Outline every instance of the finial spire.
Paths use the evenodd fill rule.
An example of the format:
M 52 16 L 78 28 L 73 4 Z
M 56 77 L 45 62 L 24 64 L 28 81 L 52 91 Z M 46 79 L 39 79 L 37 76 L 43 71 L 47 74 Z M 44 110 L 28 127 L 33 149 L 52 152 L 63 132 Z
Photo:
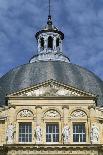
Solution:
M 37 32 L 35 36 L 37 40 L 38 44 L 38 54 L 33 56 L 30 60 L 30 63 L 34 62 L 45 61 L 57 61 L 70 62 L 69 58 L 67 57 L 63 54 L 62 45 L 62 41 L 64 38 L 64 34 L 60 31 L 59 30 L 59 29 L 52 24 L 51 13 L 51 2 L 53 1 L 49 0 L 48 1 L 48 9 L 47 7 L 48 13 L 48 17 L 47 24 L 44 28 Z
M 50 6 L 51 8 L 50 2 L 52 1 L 49 0 L 49 16 L 51 16 L 51 13 L 50 10 L 51 12 L 50 8 L 51 10 Z
M 52 25 L 51 16 L 51 0 L 49 0 L 49 9 L 48 22 L 47 23 L 48 25 Z

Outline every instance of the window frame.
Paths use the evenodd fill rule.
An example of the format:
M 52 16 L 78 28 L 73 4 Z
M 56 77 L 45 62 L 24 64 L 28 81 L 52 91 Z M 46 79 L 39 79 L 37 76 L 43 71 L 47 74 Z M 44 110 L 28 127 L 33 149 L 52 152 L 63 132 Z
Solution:
M 18 141 L 19 143 L 32 143 L 33 142 L 33 127 L 32 127 L 32 122 L 18 122 Z M 22 132 L 20 133 L 20 124 L 26 124 L 27 125 L 27 124 L 30 124 L 31 125 L 31 132 L 30 133 L 28 132 L 26 133 L 25 131 L 23 134 Z M 28 141 L 23 141 L 22 140 L 21 141 L 19 140 L 20 139 L 20 134 L 22 135 L 25 135 L 25 140 L 27 138 L 29 139 L 31 134 L 31 140 L 30 141 L 29 140 Z M 24 130 L 26 130 L 26 128 Z M 23 137 L 21 136 L 21 137 Z M 26 136 L 28 136 L 26 137 Z M 21 129 L 22 130 L 22 129 Z M 21 139 L 22 139 L 22 138 Z
M 45 50 L 44 49 L 44 38 L 42 36 L 40 39 L 40 43 L 41 49 Z
M 60 45 L 60 38 L 58 38 L 60 37 L 56 38 L 56 47 L 57 49 Z
M 87 134 L 86 127 L 86 122 L 72 122 L 72 142 L 75 143 L 86 143 L 87 141 L 87 135 L 86 132 Z M 84 125 L 84 130 L 86 131 L 82 132 L 74 133 L 73 129 L 74 131 L 74 125 Z M 73 137 L 74 139 L 74 135 L 79 135 L 79 141 L 74 141 Z M 81 136 L 80 138 L 81 134 L 83 139 L 83 135 L 85 135 L 85 141 L 80 141 Z
M 60 140 L 60 126 L 59 122 L 46 122 L 45 124 L 45 140 L 46 144 L 58 144 Z M 47 125 L 58 125 L 58 132 L 57 132 L 52 133 L 54 132 L 50 133 L 47 134 Z M 56 142 L 53 141 L 53 135 L 58 135 L 58 141 Z M 47 142 L 47 138 L 46 137 L 48 135 L 51 135 L 51 141 L 49 142 Z
M 53 47 L 53 38 L 54 37 L 50 36 L 48 38 L 48 49 L 51 49 L 52 51 Z

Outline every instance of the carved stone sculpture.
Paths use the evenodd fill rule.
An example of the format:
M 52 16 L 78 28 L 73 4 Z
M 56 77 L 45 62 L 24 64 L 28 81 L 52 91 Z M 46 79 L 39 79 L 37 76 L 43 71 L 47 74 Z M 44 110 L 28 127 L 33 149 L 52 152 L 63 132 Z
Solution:
M 70 143 L 70 126 L 69 128 L 67 124 L 66 124 L 63 129 L 62 132 L 63 139 L 64 145 L 66 143 Z
M 42 137 L 42 133 L 41 128 L 38 124 L 36 127 L 35 133 L 36 137 L 36 141 L 37 145 L 39 143 L 41 143 Z
M 14 126 L 12 123 L 10 125 L 9 123 L 6 133 L 7 144 L 13 144 L 14 134 Z
M 26 109 L 25 109 L 23 110 L 19 113 L 20 118 L 21 117 L 32 117 L 32 115 L 31 111 L 30 111 Z
M 90 138 L 91 140 L 92 145 L 93 144 L 97 144 L 99 140 L 99 129 L 94 123 L 91 128 Z
M 84 112 L 80 110 L 77 110 L 73 112 L 71 116 L 74 117 L 82 117 L 86 116 L 85 112 Z
M 50 110 L 46 112 L 45 117 L 54 117 L 59 116 L 59 113 L 55 110 Z

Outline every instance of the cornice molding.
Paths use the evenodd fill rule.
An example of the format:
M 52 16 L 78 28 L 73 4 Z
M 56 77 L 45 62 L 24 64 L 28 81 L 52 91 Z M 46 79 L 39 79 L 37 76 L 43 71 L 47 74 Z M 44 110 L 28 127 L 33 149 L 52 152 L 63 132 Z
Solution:
M 72 149 L 78 149 L 82 150 L 87 149 L 96 149 L 94 150 L 99 149 L 103 150 L 101 149 L 103 149 L 103 144 L 34 144 L 36 145 L 32 144 L 5 144 L 0 148 L 6 148 L 11 150 L 12 148 L 12 150 L 15 149 L 28 149 L 26 150 L 30 149 L 34 149 L 39 150 L 37 149 L 42 150 L 49 149 L 53 149 L 62 150 L 60 149 L 64 150 L 62 149 L 66 150 L 69 149 L 67 150 Z
M 85 91 L 81 90 L 79 90 L 79 89 L 72 86 L 68 85 L 65 84 L 52 79 L 47 81 L 46 81 L 42 83 L 32 86 L 28 88 L 23 89 L 19 91 L 13 93 L 6 96 L 6 98 L 15 97 L 33 97 L 31 96 L 36 97 L 49 97 L 47 96 L 52 97 L 50 96 L 54 97 L 57 96 L 55 97 L 66 96 L 64 97 L 68 96 L 72 97 L 77 96 L 75 97 L 81 96 L 85 97 L 86 96 L 90 97 L 94 97 L 96 101 L 96 97 L 95 95 Z M 36 92 L 37 90 L 37 94 Z M 48 94 L 49 93 L 51 94 Z

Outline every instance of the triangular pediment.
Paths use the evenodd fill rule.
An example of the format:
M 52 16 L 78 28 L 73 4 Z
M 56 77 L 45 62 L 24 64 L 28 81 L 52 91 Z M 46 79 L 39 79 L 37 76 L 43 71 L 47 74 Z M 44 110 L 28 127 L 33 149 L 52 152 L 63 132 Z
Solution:
M 47 81 L 43 83 L 36 85 L 33 86 L 19 91 L 11 94 L 7 96 L 9 97 L 13 96 L 26 97 L 57 97 L 62 96 L 60 97 L 67 96 L 65 97 L 80 96 L 88 96 L 86 97 L 93 96 L 93 97 L 96 96 L 92 94 L 78 89 L 68 85 L 66 85 L 62 83 L 58 82 L 54 80 L 51 80 Z

